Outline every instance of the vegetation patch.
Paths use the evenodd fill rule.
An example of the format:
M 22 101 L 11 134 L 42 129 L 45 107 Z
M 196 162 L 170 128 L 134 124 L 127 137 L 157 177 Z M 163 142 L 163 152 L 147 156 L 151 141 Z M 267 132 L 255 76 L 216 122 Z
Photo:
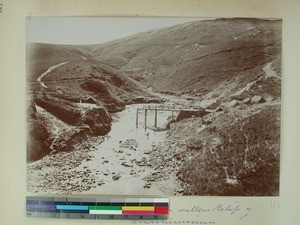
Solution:
M 183 164 L 180 170 L 180 180 L 185 183 L 185 194 L 192 195 L 239 195 L 254 196 L 279 195 L 279 153 L 280 127 L 278 106 L 266 106 L 259 112 L 253 112 L 246 117 L 235 113 L 224 114 L 219 119 L 208 126 L 199 134 L 197 141 L 201 143 L 201 148 L 196 151 L 192 159 Z M 221 123 L 226 118 L 232 119 L 232 123 Z

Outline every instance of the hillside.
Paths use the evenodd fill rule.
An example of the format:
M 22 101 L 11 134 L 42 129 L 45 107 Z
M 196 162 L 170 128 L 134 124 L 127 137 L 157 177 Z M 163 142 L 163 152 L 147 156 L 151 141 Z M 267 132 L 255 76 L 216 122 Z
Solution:
M 279 194 L 280 136 L 281 80 L 281 20 L 237 19 L 221 19 L 193 22 L 144 32 L 98 45 L 81 46 L 40 44 L 30 44 L 28 53 L 28 103 L 29 140 L 28 161 L 35 161 L 49 154 L 52 160 L 57 152 L 79 149 L 82 143 L 92 137 L 102 137 L 109 134 L 115 113 L 124 110 L 126 105 L 140 103 L 160 103 L 160 107 L 181 109 L 176 117 L 169 118 L 166 127 L 160 129 L 166 137 L 161 143 L 157 143 L 145 152 L 135 153 L 139 156 L 146 154 L 136 165 L 143 165 L 143 174 L 144 189 L 155 187 L 172 195 L 206 195 L 275 196 Z M 132 160 L 129 164 L 122 162 L 121 166 L 131 167 Z M 95 175 L 95 181 L 102 184 L 102 180 Z M 114 149 L 114 154 L 125 151 Z M 34 167 L 40 166 L 38 161 Z M 59 160 L 64 160 L 61 154 Z M 121 159 L 126 160 L 127 156 Z
M 36 160 L 48 154 L 53 151 L 71 151 L 75 145 L 89 136 L 104 135 L 110 131 L 111 121 L 110 113 L 118 112 L 124 109 L 126 104 L 131 104 L 136 101 L 143 102 L 158 102 L 162 99 L 154 95 L 131 78 L 121 74 L 111 68 L 92 58 L 89 52 L 79 46 L 71 46 L 44 44 L 28 44 L 28 74 L 27 78 L 28 82 L 28 118 L 29 136 L 28 161 Z
M 83 56 L 87 56 L 83 54 L 79 54 L 75 50 L 71 51 L 69 46 L 62 46 L 49 44 L 33 43 L 28 43 L 27 46 L 27 63 L 28 61 L 27 67 L 28 77 L 29 81 L 35 81 L 38 77 L 41 74 L 49 68 L 49 67 L 62 62 L 72 60 L 81 60 Z
M 146 86 L 160 92 L 191 93 L 198 96 L 202 96 L 217 86 L 223 81 L 241 75 L 241 72 L 249 71 L 249 73 L 255 73 L 259 66 L 273 60 L 280 60 L 279 55 L 281 48 L 281 30 L 280 21 L 274 21 L 254 19 L 221 19 L 217 20 L 211 20 L 188 23 L 170 27 L 137 34 L 124 39 L 121 39 L 97 46 L 93 46 L 89 48 L 93 55 L 102 62 L 136 79 Z
M 172 171 L 168 178 L 162 179 L 163 175 L 146 177 L 146 181 L 162 182 L 175 176 L 184 188 L 176 191 L 173 194 L 198 195 L 279 195 L 280 103 L 281 71 L 281 21 L 252 19 L 220 19 L 216 20 L 194 22 L 137 34 L 124 39 L 116 40 L 103 45 L 95 46 L 89 48 L 93 55 L 102 62 L 135 79 L 152 90 L 164 94 L 176 95 L 191 100 L 186 103 L 174 103 L 182 106 L 207 108 L 211 113 L 201 119 L 195 118 L 189 118 L 172 122 L 166 142 L 151 153 L 149 161 L 156 168 L 161 168 L 161 174 L 168 174 Z

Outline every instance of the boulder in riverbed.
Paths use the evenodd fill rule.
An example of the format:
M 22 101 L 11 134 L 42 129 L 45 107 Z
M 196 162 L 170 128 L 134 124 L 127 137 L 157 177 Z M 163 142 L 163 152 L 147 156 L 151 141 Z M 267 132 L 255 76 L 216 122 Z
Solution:
M 243 101 L 244 104 L 250 104 L 251 102 L 251 98 L 245 98 Z
M 231 107 L 235 107 L 239 105 L 240 104 L 237 100 L 233 100 L 227 104 Z
M 252 97 L 251 102 L 253 104 L 257 104 L 266 102 L 266 100 L 261 96 L 256 95 Z

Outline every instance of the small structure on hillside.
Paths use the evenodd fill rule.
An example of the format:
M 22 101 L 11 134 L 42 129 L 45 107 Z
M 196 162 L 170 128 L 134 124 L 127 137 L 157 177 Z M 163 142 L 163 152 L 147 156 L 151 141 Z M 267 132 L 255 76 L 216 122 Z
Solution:
M 89 96 L 85 98 L 80 98 L 80 103 L 84 103 L 95 104 L 97 103 L 97 100 L 91 96 Z

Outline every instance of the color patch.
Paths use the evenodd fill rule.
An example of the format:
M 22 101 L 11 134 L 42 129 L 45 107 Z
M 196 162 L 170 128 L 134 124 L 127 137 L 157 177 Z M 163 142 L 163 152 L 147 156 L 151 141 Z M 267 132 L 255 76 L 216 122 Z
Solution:
M 102 197 L 88 198 L 75 198 L 53 197 L 34 197 L 26 197 L 26 208 L 28 217 L 49 218 L 89 219 L 104 220 L 110 219 L 119 220 L 141 220 L 139 219 L 148 220 L 164 220 L 168 218 L 169 208 L 169 200 L 165 198 L 112 198 Z

